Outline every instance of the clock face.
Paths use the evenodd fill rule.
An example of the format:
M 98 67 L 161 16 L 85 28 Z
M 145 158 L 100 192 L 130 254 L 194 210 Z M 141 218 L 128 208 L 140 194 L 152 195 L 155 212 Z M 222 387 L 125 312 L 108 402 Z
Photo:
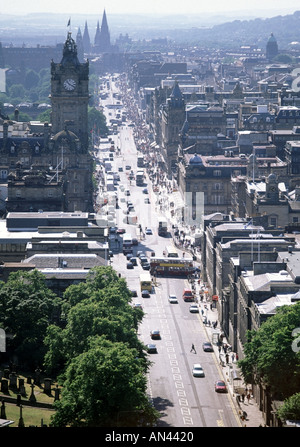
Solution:
M 64 88 L 68 91 L 71 91 L 75 89 L 76 85 L 76 83 L 74 79 L 70 78 L 65 80 L 63 86 L 64 84 Z

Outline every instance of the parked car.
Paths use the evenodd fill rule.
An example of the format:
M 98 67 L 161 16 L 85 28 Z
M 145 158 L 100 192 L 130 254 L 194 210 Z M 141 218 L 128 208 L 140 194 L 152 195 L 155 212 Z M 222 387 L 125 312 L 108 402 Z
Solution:
M 203 369 L 199 363 L 193 365 L 192 373 L 194 377 L 204 377 L 205 375 Z
M 150 263 L 148 262 L 144 262 L 146 263 L 142 263 L 142 266 L 143 270 L 150 270 Z
M 147 196 L 144 200 L 145 205 L 146 204 L 150 204 L 150 200 Z
M 146 298 L 150 297 L 150 292 L 147 290 L 142 290 L 141 293 L 142 298 Z
M 204 342 L 202 345 L 203 351 L 208 352 L 213 352 L 213 347 L 211 343 L 209 342 Z
M 137 266 L 137 258 L 135 257 L 131 257 L 130 260 L 131 263 L 135 266 Z
M 141 264 L 148 263 L 148 259 L 144 254 L 139 257 L 140 261 Z
M 131 166 L 130 165 L 126 165 L 125 169 L 127 170 L 131 170 Z
M 160 331 L 158 330 L 152 330 L 150 333 L 151 338 L 154 339 L 159 339 L 161 338 L 160 333 Z
M 218 392 L 222 392 L 226 393 L 227 392 L 227 388 L 225 382 L 223 380 L 219 380 L 215 382 L 215 391 Z
M 147 352 L 150 353 L 157 353 L 157 348 L 155 344 L 147 344 Z
M 129 269 L 133 269 L 134 267 L 132 263 L 133 262 L 128 262 L 126 266 L 128 270 Z
M 145 231 L 145 234 L 150 235 L 152 235 L 153 234 L 151 229 L 149 228 L 148 227 Z
M 197 304 L 195 303 L 196 304 L 191 304 L 189 307 L 189 311 L 192 313 L 199 313 L 199 308 Z
M 176 295 L 169 295 L 169 298 L 168 299 L 171 304 L 179 303 L 178 302 Z
M 146 188 L 144 188 L 143 191 L 144 194 L 148 194 L 148 189 Z

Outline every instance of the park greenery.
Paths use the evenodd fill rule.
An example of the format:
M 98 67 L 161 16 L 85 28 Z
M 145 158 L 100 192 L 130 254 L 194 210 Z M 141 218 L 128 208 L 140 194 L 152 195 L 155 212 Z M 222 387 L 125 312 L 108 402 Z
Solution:
M 58 297 L 46 286 L 44 276 L 36 270 L 29 272 L 18 272 L 10 274 L 6 283 L 0 282 L 0 326 L 9 335 L 7 343 L 7 353 L 10 357 L 17 356 L 19 368 L 32 370 L 37 366 L 42 366 L 44 373 L 58 381 L 62 389 L 61 398 L 54 402 L 55 411 L 51 424 L 56 427 L 73 426 L 136 426 L 154 425 L 158 415 L 148 398 L 146 374 L 150 365 L 147 353 L 137 334 L 138 325 L 143 319 L 143 310 L 131 306 L 131 294 L 127 287 L 125 279 L 120 277 L 111 266 L 94 268 L 90 271 L 86 281 L 67 288 L 62 298 Z
M 246 383 L 256 383 L 268 388 L 275 399 L 284 401 L 284 405 L 279 414 L 282 417 L 288 414 L 297 415 L 298 420 L 300 417 L 300 401 L 299 397 L 300 381 L 300 341 L 299 334 L 295 339 L 295 330 L 299 329 L 300 315 L 300 302 L 293 305 L 277 308 L 276 314 L 266 320 L 257 331 L 249 331 L 248 336 L 248 340 L 244 348 L 245 357 L 239 361 L 240 368 Z

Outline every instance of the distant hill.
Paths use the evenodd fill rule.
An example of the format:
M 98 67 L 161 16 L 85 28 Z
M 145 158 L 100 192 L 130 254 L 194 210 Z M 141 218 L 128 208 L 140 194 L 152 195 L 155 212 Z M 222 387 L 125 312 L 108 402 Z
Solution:
M 119 35 L 128 33 L 131 38 L 138 39 L 167 38 L 180 44 L 186 43 L 218 48 L 227 47 L 236 48 L 242 45 L 256 45 L 264 49 L 272 31 L 278 43 L 279 49 L 286 49 L 292 41 L 300 41 L 300 11 L 285 15 L 280 15 L 269 18 L 253 18 L 253 11 L 247 15 L 247 10 L 238 14 L 228 13 L 213 15 L 204 14 L 200 17 L 192 14 L 167 16 L 163 15 L 130 15 L 112 14 L 108 16 L 108 20 L 112 41 L 116 39 Z M 0 14 L 0 42 L 4 45 L 23 45 L 34 46 L 38 43 L 42 45 L 51 45 L 64 42 L 66 35 L 69 16 L 65 14 L 29 14 L 25 16 L 17 16 Z M 71 31 L 75 37 L 79 26 L 83 32 L 85 21 L 88 23 L 90 38 L 94 40 L 97 22 L 102 16 L 102 11 L 99 16 L 88 14 L 79 14 L 72 16 L 71 25 Z
M 297 11 L 292 14 L 281 16 L 281 15 L 270 18 L 258 18 L 247 20 L 237 20 L 215 25 L 207 29 L 196 28 L 174 31 L 174 33 L 169 33 L 170 38 L 174 35 L 177 41 L 197 41 L 205 45 L 220 47 L 240 47 L 240 45 L 256 45 L 264 49 L 271 33 L 273 33 L 278 43 L 279 49 L 286 49 L 292 41 L 300 41 L 300 11 Z

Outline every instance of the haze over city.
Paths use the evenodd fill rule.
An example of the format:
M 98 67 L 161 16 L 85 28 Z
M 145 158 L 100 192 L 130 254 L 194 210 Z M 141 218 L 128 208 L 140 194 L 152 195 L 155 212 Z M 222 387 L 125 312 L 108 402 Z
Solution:
M 251 16 L 269 16 L 275 14 L 285 14 L 293 12 L 297 7 L 297 1 L 293 0 L 283 1 L 281 0 L 277 1 L 267 0 L 263 2 L 259 0 L 253 0 L 250 5 L 244 6 L 240 1 L 234 0 L 229 0 L 225 3 L 221 0 L 214 0 L 207 3 L 194 0 L 188 0 L 184 2 L 167 0 L 167 1 L 154 0 L 150 2 L 142 2 L 135 0 L 129 0 L 125 2 L 121 0 L 113 0 L 109 2 L 101 2 L 90 0 L 84 2 L 67 0 L 63 2 L 56 0 L 49 2 L 37 2 L 31 0 L 25 3 L 19 0 L 7 4 L 2 10 L 2 14 L 23 14 L 38 13 L 93 14 L 97 14 L 104 9 L 109 14 L 124 13 L 129 14 L 140 13 L 145 14 L 152 13 L 172 15 L 177 14 L 217 14 L 240 13 Z

